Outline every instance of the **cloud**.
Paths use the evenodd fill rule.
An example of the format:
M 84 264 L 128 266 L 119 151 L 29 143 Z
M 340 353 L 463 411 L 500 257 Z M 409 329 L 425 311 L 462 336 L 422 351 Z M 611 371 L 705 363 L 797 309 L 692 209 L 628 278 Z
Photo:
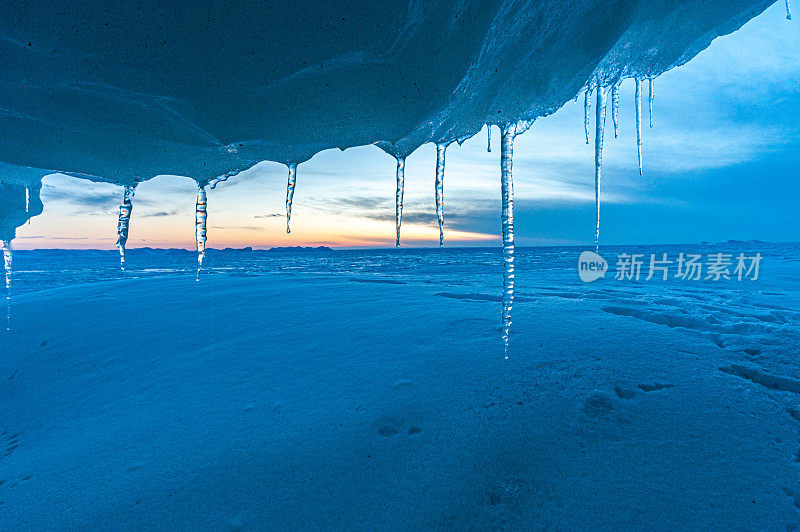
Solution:
M 313 208 L 318 211 L 334 215 L 343 215 L 359 217 L 369 217 L 367 215 L 375 211 L 387 211 L 392 204 L 387 198 L 381 198 L 369 196 L 341 196 L 339 197 L 313 197 L 305 199 L 304 204 Z
M 173 210 L 171 211 L 162 211 L 154 212 L 146 213 L 148 212 L 138 214 L 138 217 L 145 218 L 149 218 L 166 217 L 173 216 L 178 214 L 178 210 Z
M 212 226 L 212 229 L 225 230 L 237 230 L 258 231 L 262 231 L 267 230 L 263 227 L 255 226 Z
M 92 190 L 87 187 L 83 190 L 70 187 L 58 187 L 46 186 L 42 191 L 42 198 L 44 203 L 55 202 L 64 202 L 77 207 L 87 207 L 93 209 L 108 209 L 120 202 L 122 195 L 103 191 Z
M 433 225 L 437 223 L 436 214 L 432 212 L 409 212 L 404 209 L 402 217 L 402 221 L 406 224 L 427 225 Z M 390 221 L 394 222 L 396 218 L 394 213 L 366 213 L 359 216 L 362 218 L 379 221 Z M 446 221 L 451 222 L 457 217 L 448 217 Z
M 17 236 L 16 240 L 41 239 L 73 241 L 74 240 L 88 240 L 90 237 L 64 237 L 54 236 L 33 235 L 29 236 Z

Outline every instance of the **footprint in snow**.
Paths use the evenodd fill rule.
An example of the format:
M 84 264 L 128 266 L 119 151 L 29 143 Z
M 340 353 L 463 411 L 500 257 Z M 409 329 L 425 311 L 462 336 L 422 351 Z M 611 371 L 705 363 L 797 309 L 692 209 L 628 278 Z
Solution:
M 585 400 L 584 409 L 585 413 L 593 417 L 600 417 L 609 414 L 613 409 L 613 400 L 609 395 L 603 392 L 594 392 Z
M 382 437 L 387 438 L 398 434 L 403 431 L 410 435 L 416 435 L 422 432 L 421 428 L 411 425 L 406 429 L 406 423 L 402 421 L 391 418 L 383 418 L 375 424 L 377 434 Z

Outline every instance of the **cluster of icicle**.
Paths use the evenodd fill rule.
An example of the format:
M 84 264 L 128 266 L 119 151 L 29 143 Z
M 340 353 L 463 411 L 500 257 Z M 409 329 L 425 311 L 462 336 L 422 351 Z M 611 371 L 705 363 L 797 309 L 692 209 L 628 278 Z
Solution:
M 512 177 L 513 145 L 515 137 L 527 130 L 532 122 L 525 121 L 501 127 L 501 190 L 502 206 L 501 215 L 504 274 L 502 305 L 502 338 L 507 359 L 514 291 L 513 181 Z M 605 85 L 598 80 L 589 81 L 584 90 L 584 126 L 586 143 L 590 144 L 590 113 L 592 93 L 596 92 L 595 117 L 595 166 L 594 177 L 595 199 L 595 247 L 599 250 L 600 230 L 600 189 L 602 173 L 602 159 L 607 107 L 607 98 L 610 91 L 614 137 L 618 137 L 619 119 L 619 90 L 622 78 Z M 435 193 L 435 207 L 439 230 L 439 242 L 441 248 L 444 244 L 444 178 L 446 149 L 452 141 L 436 142 Z M 197 260 L 197 282 L 200 276 L 205 256 L 205 247 L 207 236 L 207 196 L 205 186 L 201 184 L 198 188 L 195 216 Z M 120 268 L 125 270 L 125 253 L 130 224 L 135 185 L 125 187 L 119 214 L 117 247 L 120 253 Z M 396 155 L 396 246 L 400 247 L 400 240 L 403 210 L 404 181 L 406 156 Z M 639 175 L 643 175 L 642 152 L 642 83 L 645 78 L 635 77 L 635 121 L 638 165 Z M 0 239 L 0 249 L 3 253 L 7 314 L 7 330 L 10 330 L 12 258 L 11 241 Z M 297 163 L 288 163 L 288 178 L 286 196 L 286 233 L 290 233 L 291 212 L 297 174 Z M 649 110 L 649 126 L 653 128 L 654 77 L 647 77 L 649 88 L 648 104 Z M 208 183 L 212 190 L 218 183 L 239 172 L 231 172 Z M 491 152 L 492 125 L 487 123 L 487 151 Z M 30 212 L 30 189 L 25 187 L 25 212 Z M 786 18 L 792 20 L 790 0 L 785 0 Z M 460 145 L 465 139 L 456 139 Z
M 595 242 L 596 250 L 599 250 L 600 230 L 600 191 L 602 172 L 602 156 L 605 132 L 608 96 L 610 91 L 612 106 L 612 119 L 614 130 L 614 137 L 618 137 L 619 121 L 619 90 L 622 80 L 618 80 L 613 83 L 605 86 L 598 82 L 588 84 L 584 92 L 584 126 L 586 143 L 590 144 L 590 113 L 592 93 L 596 92 L 595 119 L 595 207 L 596 213 Z M 635 120 L 638 166 L 639 174 L 643 175 L 642 150 L 642 88 L 643 78 L 636 77 L 635 82 Z M 648 77 L 648 97 L 649 127 L 653 128 L 654 77 Z
M 502 339 L 507 357 L 512 308 L 514 299 L 514 255 L 512 163 L 514 138 L 529 128 L 531 122 L 519 122 L 501 127 L 501 187 L 502 209 L 501 215 L 504 274 L 502 305 Z M 595 198 L 595 245 L 599 250 L 600 232 L 600 191 L 602 172 L 602 154 L 609 92 L 611 100 L 611 112 L 615 139 L 619 129 L 619 91 L 622 79 L 605 85 L 596 80 L 587 84 L 584 90 L 584 126 L 586 143 L 590 142 L 590 121 L 593 93 L 595 100 L 595 169 L 594 176 Z M 436 216 L 439 228 L 439 245 L 444 246 L 444 182 L 446 149 L 452 142 L 437 142 L 436 147 L 436 157 L 434 187 Z M 205 185 L 198 187 L 196 209 L 197 281 L 203 265 L 207 232 L 207 198 Z M 126 185 L 119 215 L 117 245 L 120 251 L 120 268 L 125 269 L 125 246 L 127 241 L 135 187 Z M 403 205 L 405 166 L 406 156 L 395 155 L 396 163 L 396 246 L 400 246 Z M 643 174 L 642 155 L 642 85 L 645 78 L 636 77 L 635 82 L 635 123 L 639 174 Z M 286 232 L 290 233 L 292 205 L 296 185 L 297 163 L 287 163 L 288 177 L 286 193 Z M 650 76 L 647 80 L 649 85 L 649 126 L 653 126 L 654 81 Z M 487 125 L 487 151 L 491 152 L 492 125 Z M 10 248 L 6 265 L 6 283 L 10 283 Z M 209 183 L 212 188 L 229 176 L 224 176 Z

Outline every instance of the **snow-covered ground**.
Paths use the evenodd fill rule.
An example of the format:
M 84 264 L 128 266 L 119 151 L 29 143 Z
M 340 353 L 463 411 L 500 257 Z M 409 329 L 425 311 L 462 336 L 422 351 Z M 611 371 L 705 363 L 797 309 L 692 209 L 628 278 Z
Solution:
M 10 333 L 0 335 L 0 528 L 5 529 L 237 529 L 246 530 L 345 529 L 703 529 L 794 530 L 800 526 L 800 410 L 795 409 L 800 391 L 798 246 L 745 245 L 765 254 L 759 281 L 635 282 L 607 278 L 585 286 L 576 277 L 577 249 L 517 250 L 517 289 L 508 361 L 503 358 L 500 330 L 500 250 L 448 250 L 271 254 L 264 252 L 209 252 L 207 272 L 195 284 L 191 253 L 132 250 L 125 278 L 110 273 L 117 267 L 115 252 L 19 252 Z M 709 253 L 741 247 L 706 245 Z M 623 250 L 600 250 L 612 256 Z

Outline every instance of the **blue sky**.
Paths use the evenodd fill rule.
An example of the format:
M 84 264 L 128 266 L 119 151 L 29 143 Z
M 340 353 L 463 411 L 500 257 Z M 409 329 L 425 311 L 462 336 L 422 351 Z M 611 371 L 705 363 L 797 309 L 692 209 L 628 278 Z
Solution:
M 626 81 L 621 89 L 620 136 L 614 140 L 609 113 L 604 157 L 601 242 L 608 244 L 669 243 L 757 239 L 768 241 L 800 241 L 796 213 L 800 207 L 800 110 L 800 21 L 786 21 L 783 3 L 778 2 L 735 34 L 720 38 L 688 64 L 663 74 L 655 82 L 654 129 L 644 128 L 644 178 L 637 171 L 632 81 Z M 269 247 L 278 245 L 389 246 L 394 244 L 394 160 L 373 145 L 344 151 L 328 150 L 299 166 L 290 236 L 285 234 L 284 201 L 287 167 L 274 163 L 262 163 L 209 191 L 209 247 Z M 516 238 L 521 245 L 593 243 L 594 231 L 593 148 L 584 142 L 582 103 L 569 103 L 554 115 L 541 119 L 516 141 L 514 166 Z M 121 188 L 56 175 L 45 178 L 42 194 L 45 212 L 18 230 L 17 248 L 56 247 L 113 248 Z M 495 245 L 499 243 L 499 133 L 495 127 L 493 152 L 486 153 L 486 130 L 459 146 L 453 143 L 448 150 L 445 183 L 446 244 L 455 245 Z M 187 178 L 161 176 L 138 186 L 128 247 L 193 247 L 195 184 Z M 435 148 L 426 144 L 407 159 L 404 237 L 406 246 L 429 246 L 438 243 L 433 187 Z

